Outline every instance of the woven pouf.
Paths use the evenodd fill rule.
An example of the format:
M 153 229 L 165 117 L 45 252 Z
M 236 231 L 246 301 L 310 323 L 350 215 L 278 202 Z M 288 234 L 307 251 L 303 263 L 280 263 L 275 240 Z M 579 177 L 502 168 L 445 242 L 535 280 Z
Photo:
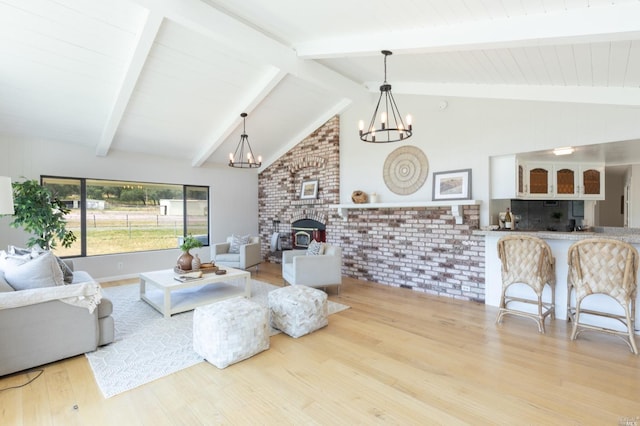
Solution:
M 195 308 L 193 319 L 193 347 L 195 352 L 217 367 L 221 369 L 250 357 L 269 348 L 268 309 L 256 303 L 244 298 L 234 298 Z
M 296 338 L 305 335 L 325 326 L 328 324 L 327 294 L 321 290 L 301 285 L 294 285 L 271 291 L 268 295 L 271 326 L 280 330 L 290 336 Z

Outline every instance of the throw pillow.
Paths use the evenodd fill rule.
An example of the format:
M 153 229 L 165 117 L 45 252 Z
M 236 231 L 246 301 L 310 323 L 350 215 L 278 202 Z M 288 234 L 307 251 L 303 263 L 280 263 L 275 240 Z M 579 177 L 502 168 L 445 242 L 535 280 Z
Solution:
M 37 257 L 46 251 L 42 249 L 37 245 L 31 248 L 22 248 L 11 245 L 8 248 L 8 254 L 15 256 L 22 256 L 29 255 L 32 259 Z M 63 260 L 58 257 L 54 255 L 57 262 L 62 272 L 63 276 L 63 281 L 67 284 L 71 284 L 73 280 L 73 272 Z
M 314 240 L 312 240 L 308 246 L 307 250 L 306 255 L 310 256 L 317 255 L 322 255 L 324 251 L 324 244 L 318 242 Z
M 232 235 L 232 240 L 230 246 L 229 253 L 239 253 L 240 251 L 240 247 L 249 243 L 250 237 L 250 235 L 242 236 Z
M 32 253 L 32 249 L 22 248 L 11 245 L 9 245 L 7 250 L 8 254 L 13 255 L 23 255 L 27 254 L 31 255 Z
M 64 283 L 69 284 L 73 283 L 73 272 L 69 267 L 63 260 L 56 256 L 56 260 L 61 270 L 63 275 L 63 279 Z
M 22 263 L 18 262 L 10 261 L 6 263 L 4 272 L 6 281 L 16 290 L 22 290 L 36 288 L 55 286 L 64 284 L 62 272 L 54 256 L 51 252 L 45 252 L 34 259 L 28 260 Z
M 30 254 L 19 255 L 15 254 L 10 254 L 3 250 L 0 253 L 0 271 L 4 271 L 8 265 L 9 266 L 20 265 L 32 259 Z

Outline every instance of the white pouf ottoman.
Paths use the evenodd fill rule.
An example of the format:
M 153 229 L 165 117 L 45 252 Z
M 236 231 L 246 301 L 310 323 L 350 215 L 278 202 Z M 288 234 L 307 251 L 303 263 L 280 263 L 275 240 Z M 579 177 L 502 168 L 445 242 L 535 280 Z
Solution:
M 268 295 L 271 321 L 271 326 L 280 330 L 290 336 L 296 338 L 307 334 L 328 325 L 327 294 L 321 290 L 301 285 L 295 285 L 273 290 Z
M 193 347 L 195 352 L 217 367 L 221 369 L 250 357 L 269 348 L 268 309 L 245 298 L 234 298 L 195 308 L 193 319 Z

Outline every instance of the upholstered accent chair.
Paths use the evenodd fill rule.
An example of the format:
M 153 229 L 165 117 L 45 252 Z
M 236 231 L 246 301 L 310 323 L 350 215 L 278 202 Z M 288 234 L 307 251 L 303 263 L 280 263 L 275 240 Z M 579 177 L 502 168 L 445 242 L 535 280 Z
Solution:
M 322 254 L 312 255 L 307 255 L 309 250 L 291 250 L 283 251 L 282 264 L 282 275 L 285 282 L 291 285 L 303 285 L 316 288 L 325 288 L 331 286 L 337 286 L 338 293 L 342 282 L 342 277 L 341 270 L 342 262 L 341 247 L 330 244 L 324 244 Z
M 239 245 L 241 237 L 231 236 L 223 243 L 217 243 L 212 246 L 212 259 L 217 266 L 221 265 L 244 270 L 255 266 L 257 269 L 262 260 L 261 255 L 260 242 L 259 237 L 248 237 L 248 242 Z

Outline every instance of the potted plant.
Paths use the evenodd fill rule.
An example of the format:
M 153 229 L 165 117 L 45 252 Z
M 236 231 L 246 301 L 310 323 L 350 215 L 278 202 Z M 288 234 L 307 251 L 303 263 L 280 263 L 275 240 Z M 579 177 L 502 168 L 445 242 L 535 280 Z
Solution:
M 183 252 L 177 261 L 178 267 L 182 270 L 191 270 L 192 268 L 193 257 L 189 251 L 190 249 L 202 247 L 202 242 L 191 234 L 187 235 L 180 246 L 180 248 Z
M 37 245 L 46 250 L 52 250 L 59 241 L 63 247 L 68 248 L 77 238 L 73 232 L 66 229 L 66 221 L 65 217 L 70 211 L 62 201 L 54 197 L 50 189 L 41 185 L 35 180 L 26 180 L 22 182 L 13 182 L 14 204 L 14 211 L 13 220 L 10 224 L 11 227 L 16 228 L 22 227 L 25 231 L 34 234 L 26 243 L 29 248 Z

